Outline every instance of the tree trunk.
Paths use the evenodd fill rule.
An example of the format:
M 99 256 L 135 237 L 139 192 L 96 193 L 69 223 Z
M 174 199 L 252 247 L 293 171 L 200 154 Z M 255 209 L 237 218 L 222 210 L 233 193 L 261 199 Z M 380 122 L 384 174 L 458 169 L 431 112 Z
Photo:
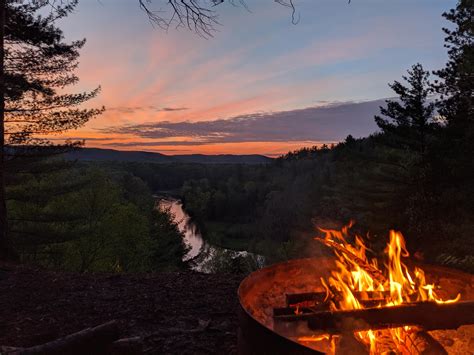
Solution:
M 8 238 L 8 227 L 6 201 L 5 182 L 5 167 L 6 163 L 5 154 L 5 86 L 4 63 L 4 45 L 5 23 L 5 16 L 6 0 L 0 0 L 0 260 L 10 259 L 13 258 L 13 254 L 11 244 Z

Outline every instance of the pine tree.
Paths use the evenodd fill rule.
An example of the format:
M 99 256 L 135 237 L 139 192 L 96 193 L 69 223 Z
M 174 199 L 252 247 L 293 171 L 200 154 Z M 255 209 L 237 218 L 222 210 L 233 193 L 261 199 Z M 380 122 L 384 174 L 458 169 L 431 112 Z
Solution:
M 425 237 L 431 234 L 430 228 L 433 217 L 432 205 L 435 198 L 433 179 L 431 155 L 431 147 L 439 125 L 434 115 L 435 111 L 435 103 L 430 101 L 431 88 L 429 80 L 429 72 L 425 71 L 421 64 L 416 64 L 408 71 L 408 75 L 403 77 L 406 84 L 396 81 L 389 86 L 397 93 L 398 100 L 387 100 L 387 106 L 380 108 L 382 116 L 375 116 L 376 123 L 382 129 L 382 134 L 372 137 L 378 148 L 373 151 L 372 160 L 375 164 L 374 168 L 375 174 L 370 178 L 373 182 L 373 192 L 380 190 L 387 201 L 381 202 L 399 215 L 401 224 L 395 227 L 404 229 L 410 234 L 412 247 L 418 248 L 425 241 Z
M 55 21 L 70 14 L 77 4 L 77 0 L 54 5 L 45 17 L 38 14 L 47 6 L 51 6 L 47 0 L 23 1 L 3 0 L 0 8 L 4 21 L 0 22 L 3 33 L 2 65 L 0 86 L 2 90 L 0 124 L 0 169 L 2 173 L 0 178 L 0 256 L 6 257 L 11 253 L 8 240 L 7 215 L 5 200 L 5 179 L 10 167 L 18 164 L 13 161 L 24 157 L 42 156 L 78 146 L 82 142 L 67 142 L 56 146 L 48 140 L 48 136 L 77 128 L 85 124 L 88 120 L 101 113 L 103 109 L 85 109 L 80 106 L 98 94 L 99 88 L 92 91 L 73 94 L 64 93 L 65 88 L 78 83 L 78 78 L 73 72 L 78 67 L 79 50 L 85 45 L 85 40 L 66 43 L 61 30 L 55 25 Z
M 455 25 L 454 29 L 442 28 L 446 35 L 445 40 L 445 46 L 448 50 L 449 60 L 444 68 L 434 72 L 442 81 L 435 81 L 434 89 L 441 96 L 437 106 L 440 114 L 446 119 L 448 125 L 457 126 L 462 129 L 472 125 L 474 120 L 474 47 L 474 0 L 462 0 L 458 2 L 457 7 L 443 14 L 444 17 Z
M 63 88 L 76 84 L 79 78 L 73 73 L 78 65 L 79 52 L 86 40 L 75 41 L 71 43 L 64 42 L 62 31 L 53 24 L 56 20 L 65 16 L 73 10 L 77 0 L 57 9 L 45 18 L 36 14 L 40 9 L 48 4 L 48 1 L 40 1 L 18 5 L 17 2 L 8 1 L 6 11 L 4 72 L 6 84 L 5 101 L 5 139 L 7 145 L 22 145 L 35 146 L 52 144 L 44 137 L 80 127 L 102 110 L 94 109 L 80 109 L 80 105 L 97 95 L 99 88 L 92 91 L 73 94 L 63 93 Z
M 425 156 L 428 137 L 437 124 L 433 119 L 434 107 L 434 103 L 428 101 L 428 97 L 431 90 L 429 82 L 429 72 L 425 71 L 422 65 L 418 63 L 408 70 L 408 77 L 403 75 L 403 79 L 408 83 L 408 87 L 397 81 L 389 85 L 399 98 L 398 100 L 386 100 L 387 107 L 380 107 L 381 114 L 387 118 L 375 116 L 375 120 L 377 124 L 397 148 L 405 149 L 422 157 Z
M 443 131 L 440 140 L 439 148 L 445 161 L 439 167 L 450 174 L 443 174 L 446 178 L 446 183 L 452 183 L 457 180 L 456 184 L 472 181 L 474 177 L 474 163 L 472 157 L 474 153 L 474 19 L 474 0 L 460 0 L 456 8 L 442 15 L 454 24 L 454 29 L 443 29 L 446 34 L 445 41 L 445 46 L 448 50 L 448 62 L 444 68 L 434 72 L 441 80 L 434 83 L 434 90 L 438 93 L 439 97 L 437 104 L 438 111 L 446 123 L 446 127 Z
M 455 8 L 442 15 L 454 25 L 450 28 L 444 28 L 445 36 L 445 46 L 448 50 L 448 61 L 444 68 L 433 73 L 441 79 L 432 85 L 438 95 L 437 108 L 440 115 L 445 122 L 438 135 L 433 151 L 436 156 L 433 175 L 436 179 L 437 191 L 439 198 L 438 215 L 443 221 L 440 225 L 438 233 L 443 240 L 443 248 L 442 252 L 462 258 L 467 255 L 472 255 L 474 250 L 474 239 L 472 235 L 474 215 L 474 108 L 474 0 L 460 0 Z

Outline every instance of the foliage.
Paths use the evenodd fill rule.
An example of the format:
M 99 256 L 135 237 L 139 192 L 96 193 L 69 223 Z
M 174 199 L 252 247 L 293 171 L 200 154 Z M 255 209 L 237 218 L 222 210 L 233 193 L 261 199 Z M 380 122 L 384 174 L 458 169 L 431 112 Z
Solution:
M 38 263 L 52 268 L 78 271 L 145 271 L 179 269 L 185 266 L 182 261 L 185 251 L 181 236 L 169 213 L 154 209 L 154 201 L 148 188 L 139 178 L 123 172 L 114 174 L 96 168 L 84 167 L 75 167 L 71 169 L 41 175 L 35 174 L 25 178 L 21 184 L 14 185 L 8 193 L 17 197 L 9 203 L 11 222 L 11 231 L 15 246 L 24 261 Z
M 472 77 L 474 70 L 474 24 L 473 20 L 474 4 L 474 0 L 460 0 L 455 8 L 442 15 L 455 26 L 451 29 L 447 28 L 442 28 L 446 35 L 445 40 L 445 46 L 448 51 L 448 61 L 445 67 L 434 73 L 441 79 L 440 82 L 436 82 L 434 87 L 436 91 L 440 96 L 438 103 L 438 108 L 441 115 L 447 120 L 450 125 L 458 126 L 471 129 L 474 118 L 474 98 L 473 94 L 474 86 L 474 81 Z
M 335 227 L 355 218 L 358 232 L 367 235 L 374 252 L 380 251 L 386 242 L 385 233 L 392 228 L 403 231 L 406 235 L 409 248 L 431 261 L 444 263 L 471 270 L 474 247 L 472 235 L 474 215 L 474 165 L 473 87 L 473 45 L 472 0 L 462 0 L 454 10 L 443 15 L 456 26 L 452 29 L 445 29 L 449 60 L 445 68 L 434 73 L 442 80 L 431 83 L 428 72 L 419 64 L 414 65 L 403 78 L 406 83 L 396 81 L 390 85 L 398 96 L 397 100 L 389 100 L 375 120 L 382 131 L 365 138 L 355 139 L 351 136 L 336 146 L 304 148 L 278 158 L 274 164 L 251 171 L 244 169 L 220 181 L 197 179 L 185 183 L 182 190 L 186 207 L 204 228 L 221 223 L 244 223 L 248 225 L 241 238 L 247 242 L 250 249 L 264 254 L 272 260 L 323 253 L 312 240 L 316 226 Z M 432 97 L 432 93 L 438 94 L 436 104 Z M 221 233 L 222 240 L 230 233 Z
M 428 96 L 431 90 L 428 79 L 430 74 L 422 68 L 422 64 L 416 64 L 408 72 L 409 76 L 402 77 L 410 86 L 405 86 L 401 83 L 397 81 L 389 85 L 398 96 L 400 100 L 386 100 L 387 107 L 381 107 L 381 114 L 387 118 L 375 116 L 375 120 L 377 124 L 382 131 L 396 148 L 408 150 L 419 155 L 422 160 L 426 152 L 426 146 L 430 135 L 436 127 L 436 123 L 433 119 L 434 107 L 434 102 L 428 102 Z
M 6 195 L 6 184 L 17 179 L 16 173 L 24 174 L 32 160 L 39 156 L 49 156 L 81 145 L 81 142 L 68 141 L 61 144 L 53 144 L 47 137 L 83 126 L 87 121 L 101 113 L 103 109 L 82 108 L 81 105 L 98 95 L 99 87 L 89 92 L 67 93 L 66 89 L 78 82 L 78 77 L 73 73 L 78 65 L 79 51 L 85 43 L 85 39 L 69 43 L 65 42 L 62 30 L 56 26 L 56 21 L 70 14 L 77 4 L 77 0 L 51 4 L 48 0 L 28 1 L 22 0 L 18 1 L 8 0 L 1 3 L 2 14 L 1 24 L 2 34 L 1 58 L 2 64 L 1 68 L 0 149 L 0 258 L 11 258 L 15 253 L 12 246 L 6 200 L 13 198 Z
M 23 259 L 58 268 L 83 271 L 134 271 L 173 270 L 183 267 L 182 258 L 186 250 L 170 211 L 156 211 L 150 191 L 180 194 L 186 210 L 194 219 L 209 242 L 230 249 L 245 249 L 265 256 L 269 262 L 291 258 L 325 254 L 325 250 L 312 239 L 317 227 L 336 228 L 353 219 L 357 221 L 355 228 L 360 235 L 366 235 L 372 250 L 377 254 L 386 243 L 385 235 L 390 228 L 405 233 L 409 249 L 431 261 L 472 270 L 474 215 L 474 141 L 472 80 L 473 56 L 472 0 L 461 0 L 457 8 L 443 15 L 454 24 L 454 29 L 445 29 L 449 60 L 446 67 L 434 73 L 440 80 L 433 83 L 421 64 L 414 65 L 403 79 L 390 85 L 398 97 L 388 101 L 375 120 L 381 131 L 368 137 L 356 139 L 350 135 L 338 145 L 306 148 L 285 154 L 272 164 L 251 165 L 152 164 L 131 162 L 79 165 L 73 169 L 53 168 L 62 165 L 53 159 L 28 162 L 28 170 L 23 172 L 20 163 L 8 189 L 11 229 L 14 242 Z M 251 270 L 257 264 L 252 257 L 234 258 L 232 251 L 219 251 L 207 267 L 211 270 L 239 272 Z M 8 95 L 28 100 L 33 89 L 39 91 L 40 98 L 57 97 L 55 92 L 41 89 L 53 84 L 39 82 L 37 89 L 25 75 L 26 86 L 19 86 Z M 53 30 L 53 54 L 61 48 L 74 61 L 81 43 L 65 46 Z M 11 135 L 25 142 L 35 140 L 26 130 L 26 135 Z M 31 28 L 49 29 L 40 20 Z M 66 75 L 64 84 L 76 80 Z M 437 95 L 434 103 L 431 94 Z
M 48 1 L 37 1 L 32 3 L 24 1 L 7 1 L 6 9 L 4 74 L 5 78 L 5 125 L 6 145 L 31 144 L 35 145 L 48 143 L 45 136 L 59 133 L 81 126 L 91 118 L 101 113 L 102 109 L 79 109 L 80 105 L 96 96 L 100 89 L 74 94 L 64 93 L 64 89 L 79 82 L 74 72 L 78 65 L 79 50 L 84 46 L 85 40 L 66 43 L 61 30 L 55 26 L 55 20 L 66 16 L 73 11 L 77 1 L 73 1 L 65 5 L 59 5 L 45 17 L 39 15 L 43 7 L 50 6 Z
M 151 237 L 153 242 L 148 251 L 149 263 L 149 269 L 154 270 L 175 270 L 184 268 L 186 265 L 183 261 L 184 256 L 188 250 L 188 247 L 184 245 L 181 234 L 175 222 L 173 222 L 173 216 L 170 211 L 154 210 L 153 215 L 151 232 Z

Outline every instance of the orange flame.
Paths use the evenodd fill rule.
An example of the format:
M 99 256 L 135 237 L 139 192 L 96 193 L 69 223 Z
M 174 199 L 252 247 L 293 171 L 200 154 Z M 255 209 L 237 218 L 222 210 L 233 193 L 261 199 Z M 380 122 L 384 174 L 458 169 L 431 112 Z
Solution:
M 359 236 L 355 236 L 355 241 L 353 245 L 347 241 L 349 229 L 352 225 L 352 222 L 340 231 L 319 229 L 325 234 L 325 238 L 315 238 L 334 250 L 337 258 L 336 263 L 337 268 L 331 274 L 327 280 L 321 280 L 328 294 L 336 294 L 340 297 L 331 298 L 330 310 L 351 310 L 364 308 L 361 299 L 367 299 L 363 293 L 371 292 L 371 296 L 380 294 L 380 303 L 378 307 L 399 305 L 406 303 L 420 301 L 430 301 L 440 303 L 447 303 L 456 302 L 461 298 L 459 293 L 455 299 L 443 300 L 437 295 L 435 285 L 427 284 L 423 269 L 415 268 L 412 274 L 402 261 L 402 257 L 409 257 L 403 236 L 400 232 L 390 231 L 390 240 L 384 252 L 386 260 L 384 268 L 380 269 L 375 258 L 369 260 L 366 255 L 367 247 Z M 413 327 L 406 326 L 401 328 L 363 331 L 355 333 L 356 338 L 368 347 L 371 354 L 380 353 L 379 348 L 388 340 L 402 353 L 408 353 L 406 341 L 407 335 Z M 308 336 L 304 340 L 309 341 Z

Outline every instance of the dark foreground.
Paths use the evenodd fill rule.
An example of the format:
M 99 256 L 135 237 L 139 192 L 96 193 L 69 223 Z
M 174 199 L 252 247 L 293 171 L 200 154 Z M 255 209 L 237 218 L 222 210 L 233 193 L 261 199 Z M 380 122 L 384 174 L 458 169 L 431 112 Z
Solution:
M 238 302 L 236 292 L 242 276 L 230 275 L 206 275 L 190 272 L 146 274 L 85 274 L 54 272 L 30 268 L 7 265 L 0 265 L 0 345 L 26 347 L 44 343 L 62 336 L 115 319 L 119 321 L 123 337 L 138 336 L 143 337 L 145 353 L 154 354 L 231 354 L 236 352 Z

